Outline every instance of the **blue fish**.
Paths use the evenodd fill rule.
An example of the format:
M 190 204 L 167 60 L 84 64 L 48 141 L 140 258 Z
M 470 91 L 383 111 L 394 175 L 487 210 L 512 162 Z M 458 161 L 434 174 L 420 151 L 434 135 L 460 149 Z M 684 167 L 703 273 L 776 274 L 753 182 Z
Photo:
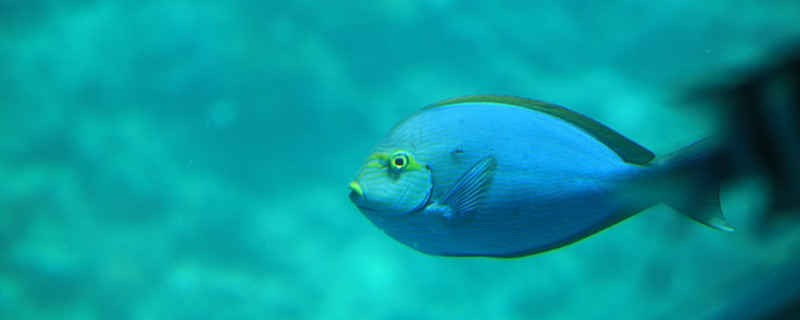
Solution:
M 559 248 L 592 235 L 662 201 L 698 222 L 720 230 L 732 231 L 719 208 L 718 181 L 713 180 L 710 142 L 701 141 L 657 160 L 651 152 L 596 121 L 560 106 L 522 98 L 501 96 L 470 96 L 447 100 L 428 106 L 396 125 L 372 152 L 350 186 L 350 199 L 373 224 L 398 241 L 421 252 L 433 255 L 458 256 L 519 257 Z

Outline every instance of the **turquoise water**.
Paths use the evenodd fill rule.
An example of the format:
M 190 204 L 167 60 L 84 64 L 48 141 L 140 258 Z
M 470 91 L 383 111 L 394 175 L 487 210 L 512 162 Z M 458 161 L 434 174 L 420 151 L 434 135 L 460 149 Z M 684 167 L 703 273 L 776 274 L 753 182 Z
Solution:
M 787 44 L 800 41 L 800 1 L 673 1 L 668 3 L 555 1 L 241 1 L 4 1 L 0 8 L 0 319 L 606 319 L 715 318 L 760 315 L 799 291 L 800 222 L 795 214 L 767 223 L 763 218 L 766 191 L 763 179 L 752 177 L 727 183 L 722 194 L 722 207 L 735 233 L 712 231 L 660 205 L 583 241 L 549 253 L 513 260 L 445 258 L 422 255 L 392 240 L 369 223 L 348 200 L 348 184 L 375 143 L 399 120 L 431 102 L 469 94 L 507 94 L 554 102 L 592 117 L 662 156 L 713 132 L 714 121 L 699 108 L 676 104 L 673 97 L 688 84 L 737 67 L 763 62 Z

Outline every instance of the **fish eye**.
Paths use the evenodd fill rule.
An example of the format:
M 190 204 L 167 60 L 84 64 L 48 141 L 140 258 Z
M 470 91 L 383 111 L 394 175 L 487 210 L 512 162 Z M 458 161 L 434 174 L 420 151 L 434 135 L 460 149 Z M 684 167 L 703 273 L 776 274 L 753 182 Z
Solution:
M 405 153 L 400 152 L 393 154 L 390 158 L 390 164 L 392 168 L 398 171 L 399 171 L 405 168 L 408 164 L 409 160 L 408 161 L 408 157 Z

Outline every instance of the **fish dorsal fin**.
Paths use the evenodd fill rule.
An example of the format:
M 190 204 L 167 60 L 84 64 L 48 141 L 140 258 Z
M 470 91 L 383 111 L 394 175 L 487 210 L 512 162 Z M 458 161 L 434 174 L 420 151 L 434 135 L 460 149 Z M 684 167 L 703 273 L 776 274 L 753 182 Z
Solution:
M 560 106 L 539 101 L 516 97 L 491 95 L 477 95 L 475 96 L 467 96 L 445 100 L 431 105 L 422 110 L 427 110 L 450 105 L 473 103 L 489 103 L 500 104 L 523 108 L 542 113 L 555 117 L 571 124 L 579 128 L 607 146 L 620 156 L 626 162 L 639 165 L 648 164 L 655 156 L 648 150 L 602 124 L 585 116 Z

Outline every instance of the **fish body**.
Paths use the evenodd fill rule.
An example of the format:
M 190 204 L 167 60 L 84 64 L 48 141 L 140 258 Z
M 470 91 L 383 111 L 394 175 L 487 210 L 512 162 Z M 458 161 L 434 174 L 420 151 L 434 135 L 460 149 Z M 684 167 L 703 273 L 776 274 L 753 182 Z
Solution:
M 667 166 L 652 164 L 653 154 L 608 128 L 590 119 L 561 107 L 527 99 L 496 96 L 474 96 L 447 100 L 425 108 L 396 125 L 378 145 L 351 185 L 351 199 L 371 222 L 398 241 L 424 253 L 451 256 L 515 257 L 538 253 L 563 246 L 591 235 L 631 216 L 659 202 L 636 189 L 661 175 Z M 728 225 L 717 220 L 717 225 L 723 229 Z

